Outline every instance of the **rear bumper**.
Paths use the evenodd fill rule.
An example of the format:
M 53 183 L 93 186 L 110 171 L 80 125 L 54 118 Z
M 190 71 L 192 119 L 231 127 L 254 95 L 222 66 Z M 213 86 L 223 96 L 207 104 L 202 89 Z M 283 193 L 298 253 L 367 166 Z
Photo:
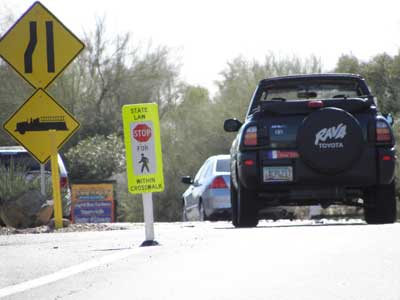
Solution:
M 207 191 L 207 195 L 203 197 L 204 207 L 207 215 L 209 216 L 218 213 L 222 213 L 226 211 L 230 211 L 231 207 L 230 195 L 230 191 L 227 187 L 226 189 L 216 189 Z
M 353 164 L 348 170 L 337 174 L 325 174 L 314 170 L 304 163 L 301 158 L 269 159 L 265 150 L 259 150 L 239 152 L 237 156 L 237 179 L 243 186 L 251 190 L 268 195 L 268 193 L 280 194 L 285 198 L 298 199 L 313 198 L 311 199 L 324 198 L 331 198 L 340 199 L 344 197 L 350 197 L 357 194 L 362 189 L 381 184 L 388 184 L 393 181 L 395 173 L 395 148 L 377 148 L 371 147 L 363 151 L 358 161 Z M 263 182 L 263 168 L 270 166 L 291 166 L 293 170 L 293 181 L 287 182 Z M 250 160 L 254 161 L 254 164 L 244 163 Z

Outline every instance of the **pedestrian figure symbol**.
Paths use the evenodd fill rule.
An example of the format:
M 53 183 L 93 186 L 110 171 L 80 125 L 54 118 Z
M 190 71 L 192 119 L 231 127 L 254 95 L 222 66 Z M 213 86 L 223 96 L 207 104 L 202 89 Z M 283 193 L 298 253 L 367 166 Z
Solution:
M 148 166 L 149 160 L 147 157 L 146 158 L 142 152 L 141 154 L 141 161 L 140 159 L 139 164 L 142 164 L 141 168 L 141 172 L 142 174 L 145 168 L 149 174 L 150 171 Z

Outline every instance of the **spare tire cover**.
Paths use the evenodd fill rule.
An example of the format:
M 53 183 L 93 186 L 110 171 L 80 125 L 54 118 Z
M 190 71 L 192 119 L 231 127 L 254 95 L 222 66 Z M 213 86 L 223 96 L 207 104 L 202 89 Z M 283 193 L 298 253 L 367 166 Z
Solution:
M 323 108 L 310 114 L 303 122 L 299 129 L 297 137 L 297 144 L 301 159 L 310 167 L 322 173 L 336 174 L 350 168 L 359 158 L 364 147 L 363 133 L 358 121 L 349 113 L 343 110 L 336 108 Z

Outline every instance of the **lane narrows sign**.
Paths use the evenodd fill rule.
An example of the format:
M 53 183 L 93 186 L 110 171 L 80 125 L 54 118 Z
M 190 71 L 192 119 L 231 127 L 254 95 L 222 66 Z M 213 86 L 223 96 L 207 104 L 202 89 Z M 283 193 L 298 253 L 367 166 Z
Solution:
M 0 56 L 6 61 L 30 84 L 35 88 L 41 88 L 46 89 L 56 78 L 84 48 L 84 44 L 70 31 L 44 6 L 39 2 L 35 2 L 3 36 L 0 40 Z

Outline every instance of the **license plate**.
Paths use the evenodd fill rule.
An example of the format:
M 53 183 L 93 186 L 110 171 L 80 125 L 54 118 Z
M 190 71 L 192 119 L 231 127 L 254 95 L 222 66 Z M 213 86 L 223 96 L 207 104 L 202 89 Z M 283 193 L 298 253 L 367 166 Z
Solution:
M 264 182 L 278 182 L 289 181 L 293 181 L 293 168 L 290 166 L 278 166 L 274 167 L 270 166 L 268 167 L 264 167 L 263 170 L 263 178 Z

